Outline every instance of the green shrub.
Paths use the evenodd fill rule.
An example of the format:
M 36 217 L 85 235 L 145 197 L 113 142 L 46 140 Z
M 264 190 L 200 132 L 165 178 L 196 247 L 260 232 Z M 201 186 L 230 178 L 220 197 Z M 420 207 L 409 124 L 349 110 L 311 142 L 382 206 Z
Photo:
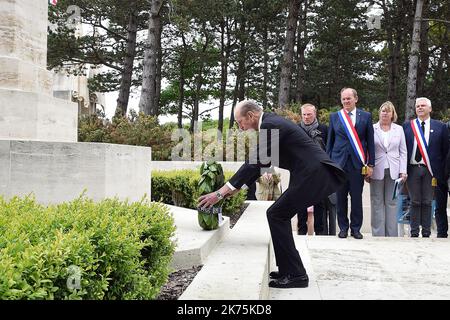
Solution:
M 170 239 L 173 235 L 175 228 L 167 207 L 144 200 L 134 203 L 122 202 L 116 199 L 109 199 L 96 203 L 81 195 L 77 200 L 57 205 L 41 206 L 31 197 L 20 198 L 15 197 L 8 201 L 0 197 L 0 299 L 154 299 L 166 281 L 170 271 L 169 266 L 174 250 L 174 245 Z M 81 277 L 79 282 L 73 282 L 77 271 Z
M 172 127 L 159 125 L 157 118 L 140 113 L 139 115 L 132 111 L 128 117 L 114 116 L 111 122 L 101 115 L 95 115 L 83 116 L 79 118 L 78 129 L 78 141 L 83 142 L 97 142 L 121 144 L 144 146 L 148 146 L 152 147 L 152 160 L 169 160 L 171 153 L 171 148 L 175 145 L 171 140 Z
M 169 204 L 175 204 L 173 200 L 173 193 L 178 194 L 182 199 L 177 205 L 188 208 L 197 209 L 197 200 L 199 196 L 198 187 L 198 183 L 200 179 L 200 175 L 199 170 L 189 170 L 184 170 L 158 171 L 153 171 L 151 179 L 152 201 L 158 201 Z M 239 212 L 246 198 L 246 191 L 242 190 L 237 194 L 232 197 L 225 199 L 223 207 L 223 214 L 229 216 Z M 226 181 L 235 173 L 231 172 L 224 172 Z

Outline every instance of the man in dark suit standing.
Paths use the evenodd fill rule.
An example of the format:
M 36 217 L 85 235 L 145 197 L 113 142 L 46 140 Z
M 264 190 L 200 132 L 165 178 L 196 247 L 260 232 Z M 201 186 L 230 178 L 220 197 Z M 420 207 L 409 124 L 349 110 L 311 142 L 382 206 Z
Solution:
M 338 224 L 340 229 L 339 238 L 347 238 L 349 226 L 350 227 L 352 236 L 356 239 L 364 238 L 360 232 L 363 220 L 363 216 L 362 195 L 364 183 L 364 177 L 368 178 L 371 176 L 375 160 L 374 134 L 371 113 L 355 108 L 358 98 L 356 90 L 351 88 L 343 88 L 341 91 L 341 102 L 344 108 L 339 111 L 330 115 L 330 120 L 327 147 L 327 152 L 333 161 L 339 164 L 345 171 L 348 179 L 347 183 L 337 193 L 337 208 Z M 348 199 L 347 199 L 349 192 L 351 197 L 351 204 L 350 225 L 348 217 Z
M 259 131 L 259 141 L 256 147 L 258 151 L 256 161 L 246 161 L 227 183 L 217 191 L 203 196 L 199 198 L 199 207 L 208 208 L 216 203 L 222 198 L 233 194 L 244 185 L 248 185 L 254 182 L 261 174 L 261 168 L 273 165 L 290 171 L 290 178 L 289 187 L 267 211 L 267 216 L 273 244 L 276 261 L 279 271 L 270 272 L 271 281 L 268 286 L 278 288 L 286 288 L 307 287 L 309 282 L 307 274 L 295 245 L 291 225 L 291 219 L 299 211 L 304 209 L 334 192 L 342 185 L 345 180 L 344 172 L 336 165 L 320 147 L 309 138 L 305 132 L 294 123 L 277 115 L 263 112 L 257 104 L 251 101 L 241 101 L 236 107 L 234 113 L 235 119 L 241 130 L 252 130 Z M 270 156 L 268 163 L 263 163 L 262 158 Z
M 445 164 L 446 158 L 449 148 L 448 131 L 444 123 L 430 118 L 430 114 L 432 110 L 431 102 L 428 98 L 422 97 L 416 99 L 415 105 L 417 118 L 403 123 L 408 153 L 408 177 L 407 184 L 411 201 L 411 206 L 410 213 L 411 237 L 419 237 L 420 225 L 422 228 L 422 237 L 429 237 L 431 233 L 431 208 L 433 196 L 433 187 L 436 187 L 436 201 L 438 204 L 435 214 L 437 229 L 437 236 L 441 238 L 447 237 L 448 227 L 446 208 L 442 208 L 439 197 L 447 197 L 446 191 L 443 195 L 438 186 L 446 183 L 445 178 Z
M 317 115 L 317 111 L 314 105 L 308 103 L 301 106 L 301 111 L 302 121 L 298 124 L 324 151 L 326 145 L 328 129 L 326 125 L 318 122 Z M 321 199 L 317 199 L 320 201 L 314 204 L 313 215 L 314 213 L 314 233 L 317 235 L 322 235 L 324 231 L 324 225 L 327 221 L 324 216 L 325 210 L 325 201 Z M 298 235 L 307 235 L 307 226 L 308 214 L 307 209 L 297 213 L 298 223 Z

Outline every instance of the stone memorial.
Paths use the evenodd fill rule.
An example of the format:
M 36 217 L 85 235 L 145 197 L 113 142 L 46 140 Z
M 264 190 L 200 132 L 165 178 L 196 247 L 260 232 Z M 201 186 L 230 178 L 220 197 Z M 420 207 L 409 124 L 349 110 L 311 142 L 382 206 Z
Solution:
M 78 104 L 52 97 L 52 73 L 46 69 L 47 48 L 48 0 L 0 0 L 0 195 L 9 198 L 15 195 L 23 196 L 32 193 L 40 203 L 55 203 L 71 200 L 77 197 L 85 190 L 88 197 L 98 200 L 108 197 L 117 197 L 123 200 L 138 201 L 145 195 L 150 196 L 151 148 L 99 143 L 77 143 Z

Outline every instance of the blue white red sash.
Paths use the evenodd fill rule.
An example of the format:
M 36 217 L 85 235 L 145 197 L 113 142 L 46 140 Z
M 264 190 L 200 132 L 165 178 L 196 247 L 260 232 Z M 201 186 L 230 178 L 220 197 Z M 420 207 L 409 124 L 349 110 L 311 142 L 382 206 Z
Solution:
M 351 120 L 351 119 L 347 113 L 344 109 L 341 109 L 338 113 L 340 119 L 342 123 L 350 142 L 353 149 L 355 153 L 365 167 L 366 163 L 367 165 L 366 158 L 360 139 L 356 130 Z
M 425 137 L 421 127 L 420 127 L 418 118 L 415 121 L 411 119 L 411 125 L 415 139 L 417 143 L 417 148 L 419 148 L 419 150 L 422 156 L 422 158 L 430 173 L 432 177 L 434 176 L 432 170 L 428 154 L 428 145 L 427 145 Z

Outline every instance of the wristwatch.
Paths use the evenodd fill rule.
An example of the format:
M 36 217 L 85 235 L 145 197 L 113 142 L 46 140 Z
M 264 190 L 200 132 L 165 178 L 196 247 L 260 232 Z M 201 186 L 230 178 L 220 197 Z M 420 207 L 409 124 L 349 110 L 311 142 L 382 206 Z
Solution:
M 221 191 L 216 191 L 215 194 L 219 200 L 221 200 L 225 197 L 219 192 Z

